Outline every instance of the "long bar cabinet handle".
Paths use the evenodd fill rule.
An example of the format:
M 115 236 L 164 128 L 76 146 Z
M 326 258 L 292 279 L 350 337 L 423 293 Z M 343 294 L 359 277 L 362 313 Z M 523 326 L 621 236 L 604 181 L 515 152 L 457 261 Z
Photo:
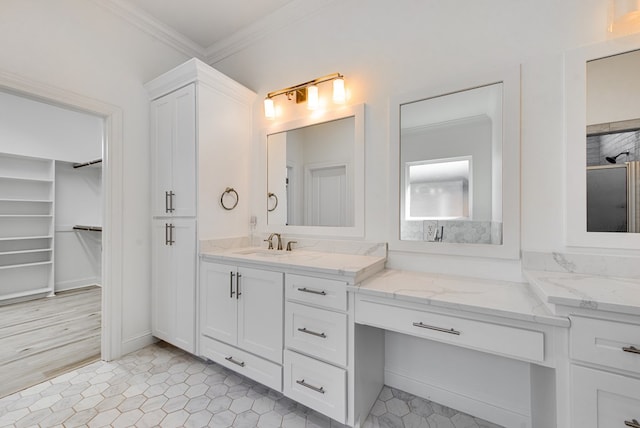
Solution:
M 169 245 L 169 224 L 167 223 L 165 223 L 165 245 Z
M 168 196 L 169 194 L 169 203 L 168 212 L 174 212 L 175 210 L 173 204 L 174 206 L 173 196 L 174 198 L 175 194 L 173 191 L 169 191 Z
M 233 271 L 230 271 L 230 298 L 234 298 L 233 297 L 235 293 L 233 287 L 233 281 L 235 274 Z
M 169 230 L 169 238 L 168 245 L 172 246 L 175 242 L 173 234 L 175 227 L 173 224 L 169 224 L 168 226 Z
M 300 385 L 310 389 L 316 392 L 323 394 L 326 392 L 323 387 L 317 387 L 310 384 L 306 383 L 304 379 L 300 379 L 302 380 L 296 380 L 296 383 Z
M 634 419 L 630 421 L 625 421 L 625 426 L 631 427 L 632 428 L 640 428 L 640 422 L 639 422 L 635 419 Z
M 225 361 L 226 360 L 241 367 L 244 367 L 245 365 L 246 364 L 242 361 L 235 360 L 232 356 L 227 356 L 229 357 L 225 357 Z
M 242 293 L 240 291 L 240 278 L 243 276 L 239 273 L 237 273 L 236 276 L 236 299 L 240 299 L 239 298 Z
M 637 354 L 640 354 L 640 349 L 637 348 L 633 346 L 628 346 L 630 347 L 624 347 L 621 349 L 625 352 Z
M 309 330 L 306 328 L 298 328 L 297 330 L 301 332 L 319 337 L 323 338 L 327 338 L 327 335 L 324 333 L 320 333 L 313 331 Z
M 307 287 L 301 287 L 303 288 L 298 288 L 298 291 L 314 294 L 325 296 L 327 293 L 324 291 L 319 291 L 311 289 L 305 288 Z
M 165 191 L 165 213 L 171 212 L 169 210 L 169 191 Z
M 421 322 L 415 322 L 414 321 L 413 326 L 437 331 L 450 334 L 456 335 L 460 335 L 462 333 L 452 328 L 448 329 L 440 327 L 432 326 L 424 324 Z

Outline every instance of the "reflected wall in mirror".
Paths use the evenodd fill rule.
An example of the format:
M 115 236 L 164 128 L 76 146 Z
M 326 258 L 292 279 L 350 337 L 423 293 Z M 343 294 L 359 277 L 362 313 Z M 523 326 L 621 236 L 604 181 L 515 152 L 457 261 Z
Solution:
M 587 172 L 587 232 L 640 232 L 640 73 L 640 49 L 587 62 L 586 150 Z
M 352 116 L 274 133 L 267 135 L 267 221 L 269 225 L 340 227 L 353 227 L 355 223 L 355 116 Z
M 402 104 L 400 110 L 400 239 L 406 241 L 419 241 L 502 245 L 502 203 L 503 83 L 496 83 L 444 95 Z

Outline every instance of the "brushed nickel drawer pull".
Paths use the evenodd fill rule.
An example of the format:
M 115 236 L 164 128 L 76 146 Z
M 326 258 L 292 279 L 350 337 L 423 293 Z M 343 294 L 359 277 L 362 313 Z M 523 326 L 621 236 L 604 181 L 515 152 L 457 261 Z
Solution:
M 296 380 L 296 383 L 303 386 L 308 388 L 316 392 L 323 394 L 325 393 L 325 391 L 323 387 L 317 387 L 306 383 L 304 379 L 300 380 Z
M 235 293 L 233 287 L 233 282 L 235 275 L 236 274 L 232 271 L 230 271 L 230 298 L 234 298 L 233 297 Z
M 624 347 L 621 349 L 625 352 L 633 353 L 636 354 L 640 354 L 640 349 L 637 348 L 633 346 L 628 346 L 630 347 Z
M 225 361 L 226 360 L 241 367 L 244 367 L 245 365 L 246 364 L 242 361 L 238 361 L 233 358 L 234 357 L 228 356 L 230 357 L 225 357 Z
M 639 422 L 635 419 L 634 419 L 630 421 L 625 421 L 625 426 L 631 427 L 634 428 L 640 428 L 640 422 Z
M 298 331 L 312 335 L 323 338 L 327 338 L 327 335 L 324 333 L 319 333 L 309 330 L 305 328 L 298 328 Z
M 319 291 L 311 289 L 309 289 L 305 287 L 301 288 L 298 288 L 298 291 L 314 294 L 325 296 L 327 293 L 324 291 Z
M 421 322 L 415 322 L 414 321 L 413 326 L 432 330 L 455 335 L 459 335 L 462 333 L 452 328 L 448 329 L 440 327 L 432 326 L 424 324 Z

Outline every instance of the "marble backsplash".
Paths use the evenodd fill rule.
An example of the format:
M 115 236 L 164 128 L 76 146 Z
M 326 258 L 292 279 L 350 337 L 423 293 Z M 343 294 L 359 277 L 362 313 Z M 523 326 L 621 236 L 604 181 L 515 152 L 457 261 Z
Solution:
M 302 250 L 345 254 L 366 255 L 382 257 L 387 257 L 388 248 L 386 242 L 377 242 L 346 240 L 328 240 L 309 238 L 295 237 L 289 238 L 285 236 L 283 239 L 283 248 L 290 241 L 297 241 L 293 246 L 293 251 Z M 268 237 L 268 233 L 263 236 L 243 237 L 200 241 L 200 252 L 214 252 L 252 246 L 267 248 L 267 243 L 263 241 Z
M 496 244 L 502 244 L 502 223 L 498 222 L 484 221 L 460 220 L 436 220 L 432 221 L 403 221 L 401 229 L 401 240 L 424 241 L 434 241 L 428 237 L 427 228 L 427 224 L 434 225 L 439 231 L 442 227 L 442 242 L 457 243 Z
M 522 266 L 524 270 L 530 270 L 574 273 L 592 275 L 631 278 L 640 278 L 640 257 L 593 254 L 567 253 L 558 253 L 528 252 L 522 252 Z

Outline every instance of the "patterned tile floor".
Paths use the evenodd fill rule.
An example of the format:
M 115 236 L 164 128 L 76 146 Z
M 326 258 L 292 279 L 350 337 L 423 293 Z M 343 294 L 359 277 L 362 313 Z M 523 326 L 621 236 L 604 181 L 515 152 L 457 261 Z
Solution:
M 80 426 L 97 427 L 153 427 L 205 427 L 342 427 L 342 425 L 285 397 L 279 393 L 238 375 L 214 363 L 207 363 L 169 345 L 160 342 L 110 363 L 99 361 L 57 377 L 0 400 L 0 426 L 31 427 L 76 427 Z M 366 428 L 500 428 L 496 425 L 472 417 L 392 388 L 384 387 L 365 424 Z

